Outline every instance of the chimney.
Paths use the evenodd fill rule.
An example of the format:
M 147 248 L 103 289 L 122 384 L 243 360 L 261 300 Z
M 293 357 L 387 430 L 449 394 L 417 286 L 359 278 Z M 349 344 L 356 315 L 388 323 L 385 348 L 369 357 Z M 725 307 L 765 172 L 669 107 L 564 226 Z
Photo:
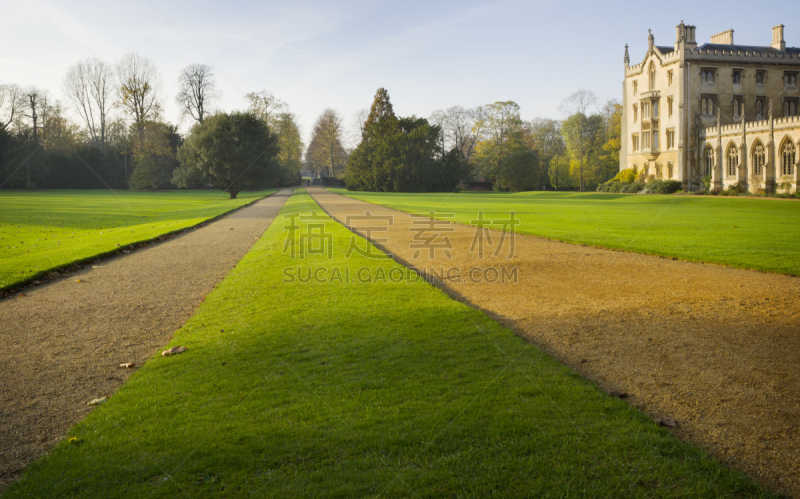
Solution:
M 695 36 L 696 26 L 692 25 L 685 26 L 686 31 L 685 40 L 685 45 L 687 49 L 693 49 L 697 47 Z
M 784 25 L 780 24 L 772 28 L 772 40 L 771 47 L 781 51 L 785 51 L 786 46 L 784 38 Z
M 711 39 L 711 43 L 714 44 L 729 45 L 733 45 L 733 36 L 734 30 L 730 29 L 712 36 Z

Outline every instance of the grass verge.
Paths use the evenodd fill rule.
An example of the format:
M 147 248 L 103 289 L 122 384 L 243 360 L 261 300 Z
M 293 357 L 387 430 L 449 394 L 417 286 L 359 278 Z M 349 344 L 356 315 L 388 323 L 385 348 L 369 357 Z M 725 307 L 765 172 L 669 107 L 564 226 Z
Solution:
M 453 300 L 391 260 L 345 256 L 352 238 L 362 249 L 368 243 L 329 219 L 299 220 L 295 239 L 310 233 L 330 235 L 330 251 L 317 239 L 302 259 L 292 259 L 284 225 L 290 222 L 279 215 L 266 233 L 175 336 L 170 346 L 187 345 L 189 351 L 174 357 L 154 356 L 105 404 L 96 409 L 47 456 L 31 465 L 21 480 L 7 488 L 5 498 L 57 496 L 88 497 L 351 497 L 527 496 L 538 497 L 770 497 L 770 493 L 667 432 L 623 402 L 614 399 L 479 312 Z M 307 194 L 290 197 L 280 215 L 324 213 Z
M 411 213 L 434 211 L 455 214 L 455 221 L 467 224 L 481 212 L 489 219 L 508 218 L 509 212 L 514 211 L 521 224 L 516 227 L 518 232 L 567 242 L 724 265 L 800 276 L 800 201 L 772 199 L 747 199 L 716 197 L 545 192 L 501 193 L 427 193 L 423 194 L 352 192 L 341 189 L 329 189 L 333 192 Z
M 272 189 L 258 192 L 243 192 L 239 199 L 227 200 L 227 194 L 216 191 L 141 192 L 123 191 L 115 192 L 87 190 L 25 192 L 21 191 L 0 191 L 0 291 L 34 280 L 49 271 L 113 252 L 124 246 L 149 241 L 161 236 L 193 226 L 255 201 L 276 191 Z

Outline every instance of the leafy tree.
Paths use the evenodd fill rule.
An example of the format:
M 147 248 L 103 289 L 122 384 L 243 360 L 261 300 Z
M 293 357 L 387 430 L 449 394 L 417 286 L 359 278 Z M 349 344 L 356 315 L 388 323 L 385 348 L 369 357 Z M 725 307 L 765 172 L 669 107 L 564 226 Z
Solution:
M 295 177 L 300 171 L 302 164 L 302 158 L 304 146 L 296 120 L 295 116 L 289 112 L 284 112 L 279 114 L 275 122 L 275 129 L 278 136 L 278 147 L 279 149 L 277 159 L 280 166 L 289 177 Z M 287 178 L 287 182 L 291 179 Z
M 176 158 L 176 150 L 180 142 L 180 138 L 174 126 L 161 123 L 145 123 L 141 138 L 134 147 L 134 170 L 129 180 L 129 185 L 134 189 L 159 189 L 170 188 L 174 171 L 179 165 Z
M 259 92 L 251 92 L 245 95 L 248 106 L 247 111 L 253 114 L 266 123 L 271 130 L 275 130 L 275 124 L 282 113 L 288 112 L 288 105 L 276 97 L 270 92 L 264 90 Z
M 325 109 L 315 123 L 310 144 L 306 153 L 306 163 L 317 174 L 331 177 L 343 174 L 347 163 L 347 154 L 342 144 L 343 134 L 342 118 L 334 109 Z
M 596 139 L 601 130 L 600 116 L 594 115 L 588 117 L 581 113 L 575 113 L 563 121 L 561 129 L 571 160 L 570 164 L 572 172 L 577 176 L 581 192 L 586 191 L 587 180 L 594 180 L 595 172 L 591 165 L 590 159 L 596 152 Z
M 502 162 L 498 172 L 497 183 L 500 188 L 515 191 L 521 191 L 532 190 L 541 188 L 541 182 L 540 161 L 538 155 L 532 150 L 524 146 L 515 148 Z
M 451 191 L 467 176 L 469 168 L 460 151 L 456 150 L 443 154 L 440 141 L 441 129 L 437 126 L 433 126 L 425 119 L 416 117 L 400 118 L 386 111 L 392 109 L 385 90 L 381 89 L 376 96 L 372 117 L 365 127 L 365 137 L 349 157 L 346 179 L 348 189 L 393 192 Z
M 269 92 L 265 90 L 258 92 L 249 92 L 245 97 L 248 103 L 248 111 L 261 119 L 276 136 L 279 149 L 277 160 L 286 177 L 286 183 L 291 183 L 301 169 L 303 151 L 304 147 L 295 115 L 289 111 L 288 105 Z
M 485 138 L 477 146 L 475 160 L 481 173 L 490 181 L 496 180 L 503 159 L 510 154 L 513 149 L 519 147 L 522 136 L 522 122 L 519 112 L 519 106 L 513 101 L 499 101 L 483 107 L 483 114 L 476 123 L 474 128 L 482 130 Z
M 565 147 L 564 141 L 561 132 L 561 121 L 543 118 L 536 118 L 527 125 L 527 132 L 522 141 L 531 149 L 536 152 L 540 159 L 541 186 L 546 186 L 547 184 L 554 185 L 551 180 L 550 170 L 551 162 L 560 155 L 564 153 Z
M 621 145 L 621 129 L 622 105 L 615 100 L 609 100 L 601 111 L 600 115 L 602 122 L 603 133 L 602 136 L 603 142 L 598 149 L 600 177 L 600 181 L 603 182 L 615 176 L 619 170 L 619 156 Z
M 570 159 L 565 149 L 561 153 L 551 158 L 548 168 L 548 175 L 550 182 L 554 189 L 559 190 L 574 188 L 579 185 L 579 180 L 570 175 Z
M 54 105 L 50 105 L 46 103 L 42 106 L 41 123 L 42 134 L 41 141 L 41 145 L 45 150 L 56 151 L 66 154 L 71 154 L 76 148 L 81 139 L 80 134 L 80 127 L 68 119 L 60 102 L 56 101 Z
M 586 191 L 586 183 L 584 167 L 589 155 L 593 151 L 597 122 L 591 122 L 586 114 L 589 108 L 595 105 L 597 98 L 595 94 L 587 90 L 579 90 L 565 99 L 560 106 L 562 112 L 569 115 L 562 125 L 562 132 L 573 159 L 577 160 L 580 182 L 580 192 Z
M 388 92 L 385 88 L 381 87 L 377 91 L 370 109 L 370 111 L 364 126 L 364 138 L 368 137 L 367 130 L 372 126 L 383 120 L 394 116 L 393 107 Z
M 193 127 L 189 136 L 178 150 L 178 156 L 181 166 L 175 171 L 173 182 L 179 187 L 191 187 L 191 180 L 201 176 L 230 194 L 231 198 L 236 198 L 241 189 L 246 188 L 276 186 L 281 184 L 285 176 L 276 159 L 279 149 L 277 138 L 265 122 L 253 113 L 245 112 L 234 112 L 229 114 L 221 113 L 211 116 Z

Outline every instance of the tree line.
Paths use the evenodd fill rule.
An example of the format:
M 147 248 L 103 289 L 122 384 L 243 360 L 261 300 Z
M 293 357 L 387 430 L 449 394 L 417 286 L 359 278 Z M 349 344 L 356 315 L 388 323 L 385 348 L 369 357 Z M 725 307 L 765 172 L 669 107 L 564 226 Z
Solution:
M 521 118 L 519 105 L 512 101 L 500 101 L 470 109 L 459 106 L 433 112 L 429 118 L 396 116 L 387 89 L 379 89 L 370 108 L 356 112 L 348 128 L 338 111 L 326 108 L 315 122 L 308 147 L 303 143 L 297 119 L 286 103 L 266 91 L 246 93 L 244 110 L 226 113 L 217 108 L 220 96 L 212 67 L 195 63 L 180 70 L 176 97 L 181 122 L 188 119 L 192 125 L 185 138 L 175 125 L 164 119 L 162 77 L 152 59 L 130 52 L 114 64 L 94 57 L 70 65 L 62 83 L 66 103 L 54 99 L 46 89 L 0 83 L 0 188 L 115 188 L 156 189 L 217 187 L 236 195 L 242 189 L 296 184 L 301 174 L 344 179 L 350 189 L 405 192 L 448 191 L 476 183 L 502 190 L 592 189 L 614 177 L 618 169 L 621 106 L 613 100 L 598 108 L 596 95 L 581 89 L 562 102 L 563 120 L 539 118 L 528 121 Z
M 539 118 L 528 121 L 521 118 L 519 105 L 512 101 L 500 101 L 470 109 L 459 106 L 433 112 L 429 118 L 395 116 L 387 90 L 381 87 L 376 94 L 371 108 L 355 114 L 353 128 L 361 133 L 357 144 L 351 152 L 344 151 L 347 161 L 339 161 L 339 170 L 346 180 L 348 189 L 358 190 L 407 192 L 424 191 L 446 191 L 478 185 L 500 190 L 593 190 L 615 176 L 619 168 L 621 105 L 612 100 L 600 107 L 596 96 L 588 90 L 577 91 L 562 102 L 560 109 L 566 117 L 562 120 Z
M 304 147 L 296 118 L 285 103 L 266 91 L 245 94 L 246 110 L 226 114 L 217 108 L 220 95 L 212 67 L 194 63 L 182 69 L 177 79 L 178 91 L 175 97 L 183 120 L 189 119 L 192 125 L 187 137 L 181 136 L 177 126 L 165 120 L 163 111 L 164 95 L 161 75 L 152 59 L 130 52 L 113 64 L 98 58 L 85 59 L 69 67 L 62 83 L 66 103 L 52 98 L 46 89 L 9 83 L 0 84 L 0 188 L 109 188 L 157 189 L 218 187 L 235 195 L 240 189 L 287 185 L 295 182 L 301 168 Z

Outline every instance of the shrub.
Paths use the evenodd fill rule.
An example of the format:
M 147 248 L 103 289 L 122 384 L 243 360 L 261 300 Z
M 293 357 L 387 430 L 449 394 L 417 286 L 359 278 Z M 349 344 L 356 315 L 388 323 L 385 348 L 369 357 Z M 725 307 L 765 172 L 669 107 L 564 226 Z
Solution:
M 682 183 L 674 180 L 653 180 L 647 184 L 644 190 L 644 193 L 657 194 L 672 194 L 682 189 Z
M 711 187 L 711 183 L 712 177 L 711 175 L 706 175 L 702 178 L 702 182 L 706 191 L 709 191 Z
M 624 186 L 621 192 L 626 193 L 638 193 L 644 189 L 645 185 L 642 181 L 635 181 L 631 183 Z
M 638 173 L 635 169 L 624 169 L 617 173 L 617 175 L 611 180 L 613 181 L 625 183 L 630 183 L 636 180 Z
M 625 182 L 614 182 L 608 187 L 608 192 L 613 193 L 617 193 L 621 192 L 623 187 L 627 185 L 629 185 Z
M 738 195 L 746 193 L 744 186 L 740 183 L 734 183 L 727 188 L 728 193 L 731 195 Z
M 610 192 L 611 185 L 616 182 L 612 181 L 614 180 L 608 180 L 610 181 L 604 183 L 597 186 L 597 192 Z

